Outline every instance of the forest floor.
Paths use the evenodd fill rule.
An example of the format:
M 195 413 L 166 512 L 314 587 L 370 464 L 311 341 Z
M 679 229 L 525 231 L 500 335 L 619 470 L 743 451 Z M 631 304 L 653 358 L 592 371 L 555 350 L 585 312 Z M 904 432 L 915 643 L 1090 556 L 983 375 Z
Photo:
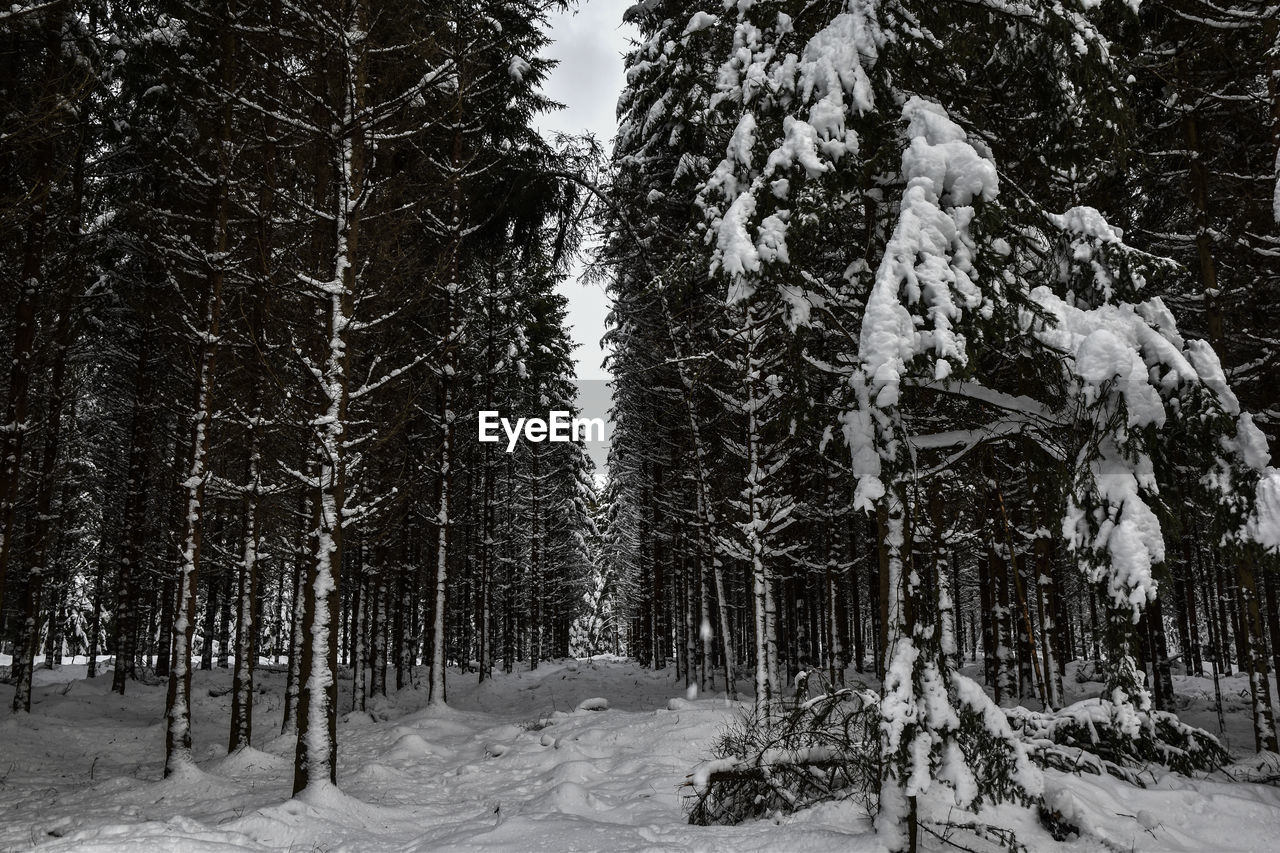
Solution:
M 278 737 L 284 675 L 260 669 L 255 714 L 256 748 L 226 756 L 230 674 L 226 670 L 196 671 L 193 712 L 199 771 L 161 780 L 163 685 L 130 684 L 126 697 L 109 692 L 110 676 L 86 679 L 83 664 L 40 671 L 31 715 L 0 720 L 0 849 L 196 851 L 262 850 L 369 851 L 869 851 L 879 849 L 867 815 L 853 802 L 830 803 L 788 816 L 727 827 L 691 827 L 686 821 L 681 785 L 741 706 L 716 697 L 691 699 L 668 671 L 653 672 L 628 661 L 603 658 L 547 664 L 476 685 L 474 676 L 451 672 L 448 709 L 427 709 L 425 690 L 405 689 L 342 717 L 339 725 L 341 793 L 290 801 L 293 739 Z M 980 820 L 1013 829 L 1030 851 L 1275 851 L 1280 841 L 1280 787 L 1233 781 L 1221 772 L 1200 780 L 1156 772 L 1145 790 L 1105 778 L 1048 772 L 1045 785 L 1054 793 L 1066 790 L 1082 835 L 1071 842 L 1053 842 L 1030 809 L 1006 805 L 983 811 Z M 1229 742 L 1239 757 L 1253 759 L 1243 679 L 1223 680 Z M 1211 680 L 1176 678 L 1180 712 L 1188 722 L 1217 731 Z M 1098 694 L 1100 684 L 1067 678 L 1072 700 Z M 958 820 L 940 798 L 923 806 L 925 818 Z M 951 839 L 973 851 L 995 850 L 996 846 L 963 832 Z M 607 698 L 608 711 L 575 710 L 580 702 Z M 926 835 L 925 850 L 958 850 Z M 7 709 L 13 687 L 0 684 L 0 707 Z

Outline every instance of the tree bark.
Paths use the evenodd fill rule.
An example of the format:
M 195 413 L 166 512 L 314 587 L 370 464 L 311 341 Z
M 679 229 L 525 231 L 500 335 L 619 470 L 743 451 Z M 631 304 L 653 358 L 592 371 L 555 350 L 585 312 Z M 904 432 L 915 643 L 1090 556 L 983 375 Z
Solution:
M 129 459 L 125 486 L 126 490 L 122 554 L 117 569 L 112 649 L 115 656 L 112 690 L 122 696 L 133 657 L 132 641 L 138 603 L 138 580 L 145 552 L 147 495 L 152 444 L 153 417 L 150 409 L 153 393 L 154 377 L 151 353 L 151 331 L 144 326 L 136 345 L 138 354 L 132 411 Z
M 228 753 L 250 745 L 252 734 L 253 688 L 257 651 L 257 624 L 255 618 L 255 593 L 258 584 L 259 508 L 261 489 L 261 440 L 262 408 L 256 401 L 259 385 L 254 380 L 253 391 L 255 402 L 249 424 L 247 479 L 244 495 L 244 523 L 242 551 L 237 580 L 236 611 L 236 645 L 232 678 L 232 703 Z
M 1271 685 L 1254 570 L 1254 555 L 1252 547 L 1243 549 L 1237 558 L 1237 575 L 1241 598 L 1240 602 L 1241 644 L 1246 648 L 1254 724 L 1255 750 L 1278 751 L 1276 726 L 1271 695 Z
M 341 35 L 342 51 L 332 91 L 341 110 L 341 121 L 332 127 L 336 136 L 327 140 L 332 161 L 319 167 L 332 178 L 332 193 L 317 192 L 317 205 L 331 204 L 332 217 L 321 222 L 330 228 L 332 253 L 330 273 L 318 288 L 328 301 L 327 352 L 320 375 L 324 406 L 316 423 L 316 547 L 305 590 L 299 705 L 299 725 L 293 791 L 295 795 L 314 785 L 337 785 L 337 627 L 346 498 L 347 411 L 349 400 L 349 336 L 360 260 L 360 216 L 366 199 L 364 110 L 366 87 L 364 34 L 369 26 L 367 0 L 361 0 L 352 6 L 349 30 Z M 322 176 L 316 181 L 318 190 L 328 183 Z

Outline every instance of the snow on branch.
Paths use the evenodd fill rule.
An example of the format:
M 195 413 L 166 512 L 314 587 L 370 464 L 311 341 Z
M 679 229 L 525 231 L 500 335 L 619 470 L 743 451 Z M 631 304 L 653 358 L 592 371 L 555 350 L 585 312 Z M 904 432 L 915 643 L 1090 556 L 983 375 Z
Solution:
M 783 206 L 791 196 L 791 179 L 813 179 L 833 170 L 842 157 L 859 152 L 859 138 L 850 121 L 875 107 L 870 74 L 884 41 L 873 0 L 849 0 L 846 9 L 810 38 L 797 56 L 784 48 L 793 31 L 791 17 L 780 12 L 771 26 L 763 30 L 753 22 L 748 4 L 740 6 L 730 57 L 721 67 L 712 109 L 725 104 L 739 105 L 741 111 L 723 157 L 706 181 L 699 196 L 715 241 L 710 270 L 729 276 L 727 300 L 731 305 L 752 297 L 768 264 L 790 265 L 787 237 L 791 212 Z M 779 281 L 778 292 L 788 307 L 788 324 L 806 325 L 812 303 L 804 289 Z M 765 156 L 756 158 L 758 146 Z

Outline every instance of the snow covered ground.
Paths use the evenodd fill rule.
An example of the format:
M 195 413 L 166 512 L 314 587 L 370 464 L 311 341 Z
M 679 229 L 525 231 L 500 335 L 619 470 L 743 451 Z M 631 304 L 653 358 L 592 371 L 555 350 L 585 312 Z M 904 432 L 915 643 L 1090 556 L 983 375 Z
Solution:
M 131 683 L 125 698 L 109 693 L 109 676 L 85 680 L 83 664 L 40 671 L 32 715 L 0 721 L 0 850 L 150 850 L 647 851 L 858 851 L 879 849 L 868 820 L 853 803 L 829 803 L 792 816 L 729 827 L 693 827 L 684 822 L 681 784 L 707 753 L 718 731 L 738 710 L 720 698 L 688 699 L 669 671 L 654 673 L 627 661 L 599 659 L 545 665 L 476 686 L 474 676 L 451 673 L 449 710 L 426 710 L 425 691 L 404 690 L 340 721 L 340 793 L 290 801 L 292 740 L 278 737 L 284 675 L 260 670 L 255 722 L 257 749 L 226 757 L 229 672 L 195 672 L 195 736 L 200 772 L 161 781 L 163 686 Z M 1060 810 L 1074 813 L 1083 837 L 1059 844 L 1051 839 L 1029 810 L 1003 805 L 980 819 L 1012 828 L 1031 850 L 1276 850 L 1280 836 L 1280 788 L 1215 778 L 1195 780 L 1161 774 L 1145 791 L 1105 778 L 1048 773 L 1049 788 Z M 1216 730 L 1211 681 L 1178 679 L 1188 721 Z M 1225 680 L 1231 745 L 1249 746 L 1243 682 Z M 967 834 L 954 839 L 976 851 L 996 848 Z M 608 710 L 574 710 L 590 699 L 607 699 Z M 927 804 L 925 815 L 946 818 L 944 803 Z M 925 849 L 956 849 L 926 836 Z M 1099 685 L 1070 683 L 1079 696 Z M 0 685 L 0 702 L 8 703 L 13 688 Z

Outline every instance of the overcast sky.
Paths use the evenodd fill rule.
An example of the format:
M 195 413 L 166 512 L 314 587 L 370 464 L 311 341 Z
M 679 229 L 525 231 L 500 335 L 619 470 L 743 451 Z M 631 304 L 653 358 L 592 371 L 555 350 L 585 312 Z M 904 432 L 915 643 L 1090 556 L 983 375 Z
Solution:
M 545 88 L 547 95 L 566 106 L 564 110 L 541 117 L 537 124 L 542 130 L 575 133 L 589 131 L 608 147 L 616 131 L 615 109 L 623 81 L 623 55 L 635 30 L 621 23 L 623 13 L 635 0 L 581 0 L 577 13 L 552 15 L 550 36 L 554 41 L 545 54 L 561 63 L 552 73 Z M 598 380 L 608 376 L 601 365 L 603 354 L 599 346 L 607 310 L 607 300 L 601 284 L 586 285 L 572 279 L 561 288 L 569 300 L 569 319 L 576 344 L 577 375 L 580 380 Z M 584 399 L 584 414 L 591 405 Z

